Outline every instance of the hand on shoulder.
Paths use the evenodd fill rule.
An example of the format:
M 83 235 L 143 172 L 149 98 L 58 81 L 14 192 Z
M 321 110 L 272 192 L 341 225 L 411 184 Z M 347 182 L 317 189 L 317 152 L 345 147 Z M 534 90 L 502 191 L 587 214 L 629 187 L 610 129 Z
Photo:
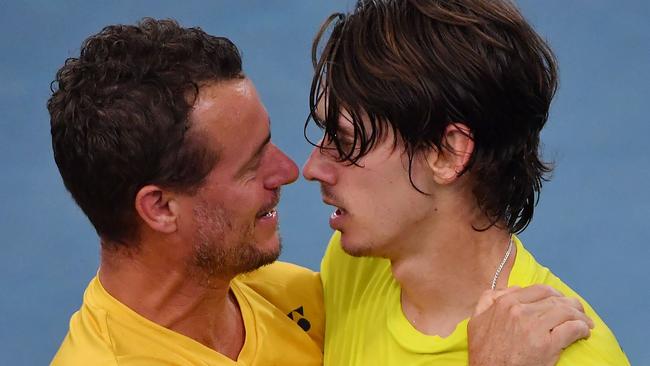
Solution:
M 577 299 L 565 297 L 553 288 L 545 285 L 534 285 L 526 288 L 513 287 L 503 290 L 488 290 L 480 298 L 473 316 L 468 325 L 469 366 L 501 365 L 516 366 L 548 366 L 556 364 L 563 349 L 580 339 L 589 337 L 593 322 L 585 313 L 582 305 Z

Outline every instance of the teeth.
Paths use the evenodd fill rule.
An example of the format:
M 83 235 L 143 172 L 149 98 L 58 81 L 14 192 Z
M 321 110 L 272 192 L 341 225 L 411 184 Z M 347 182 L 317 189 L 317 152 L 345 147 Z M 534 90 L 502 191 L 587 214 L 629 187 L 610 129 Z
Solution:
M 344 212 L 340 209 L 338 208 L 333 212 L 332 213 L 330 217 L 333 219 L 337 217 L 343 213 Z
M 270 218 L 275 217 L 277 213 L 276 210 L 272 210 L 268 212 L 263 215 L 265 217 Z

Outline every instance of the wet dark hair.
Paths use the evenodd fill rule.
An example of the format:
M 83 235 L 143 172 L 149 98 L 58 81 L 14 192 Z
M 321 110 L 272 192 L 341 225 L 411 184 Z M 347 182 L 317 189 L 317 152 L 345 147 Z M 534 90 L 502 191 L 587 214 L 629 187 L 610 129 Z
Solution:
M 325 132 L 320 148 L 336 148 L 340 162 L 355 164 L 383 138 L 387 128 L 393 129 L 396 140 L 400 138 L 409 159 L 409 176 L 413 158 L 420 152 L 445 148 L 443 138 L 446 127 L 455 122 L 468 125 L 476 147 L 464 172 L 473 176 L 473 193 L 479 206 L 492 223 L 476 230 L 484 230 L 494 225 L 505 226 L 510 232 L 520 232 L 529 224 L 543 183 L 552 167 L 540 159 L 539 136 L 548 116 L 549 107 L 557 87 L 557 69 L 555 57 L 545 42 L 527 23 L 514 5 L 504 0 L 368 0 L 359 2 L 350 14 L 335 13 L 327 19 L 314 41 L 312 55 L 315 69 L 310 96 L 311 119 Z M 354 129 L 353 142 L 342 141 L 338 135 L 341 110 L 349 111 Z M 325 101 L 324 115 L 316 115 L 317 104 Z M 331 29 L 329 39 L 324 35 Z
M 153 184 L 180 192 L 192 192 L 199 187 L 217 160 L 217 150 L 192 132 L 188 114 L 201 84 L 243 77 L 240 53 L 234 44 L 226 38 L 210 36 L 199 28 L 182 28 L 176 21 L 145 18 L 135 25 L 110 25 L 84 41 L 78 58 L 69 58 L 57 73 L 51 87 L 53 93 L 47 104 L 51 119 L 51 132 L 54 157 L 66 187 L 102 238 L 120 244 L 137 234 L 138 221 L 134 206 L 135 195 L 144 185 Z

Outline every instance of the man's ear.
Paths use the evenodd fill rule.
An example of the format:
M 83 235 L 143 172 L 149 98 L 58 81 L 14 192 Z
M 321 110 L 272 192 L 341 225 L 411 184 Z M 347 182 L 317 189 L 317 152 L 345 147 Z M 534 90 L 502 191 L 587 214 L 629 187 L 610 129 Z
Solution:
M 451 123 L 446 128 L 442 140 L 442 149 L 432 149 L 427 158 L 429 166 L 432 171 L 434 179 L 438 184 L 448 184 L 455 181 L 468 164 L 474 150 L 474 143 L 473 136 L 470 129 L 465 125 L 461 123 Z
M 135 208 L 141 218 L 152 230 L 164 233 L 174 233 L 177 229 L 177 221 L 179 212 L 177 203 L 174 195 L 163 189 L 154 185 L 146 185 L 140 189 L 136 195 L 135 202 Z

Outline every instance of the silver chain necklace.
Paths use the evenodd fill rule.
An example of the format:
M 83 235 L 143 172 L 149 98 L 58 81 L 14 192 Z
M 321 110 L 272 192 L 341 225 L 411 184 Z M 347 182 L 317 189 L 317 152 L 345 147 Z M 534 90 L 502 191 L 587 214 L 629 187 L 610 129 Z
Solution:
M 496 288 L 496 284 L 500 274 L 512 251 L 513 245 L 513 235 L 510 235 L 509 244 L 506 252 L 502 260 L 497 268 L 492 281 L 491 286 L 492 291 Z

